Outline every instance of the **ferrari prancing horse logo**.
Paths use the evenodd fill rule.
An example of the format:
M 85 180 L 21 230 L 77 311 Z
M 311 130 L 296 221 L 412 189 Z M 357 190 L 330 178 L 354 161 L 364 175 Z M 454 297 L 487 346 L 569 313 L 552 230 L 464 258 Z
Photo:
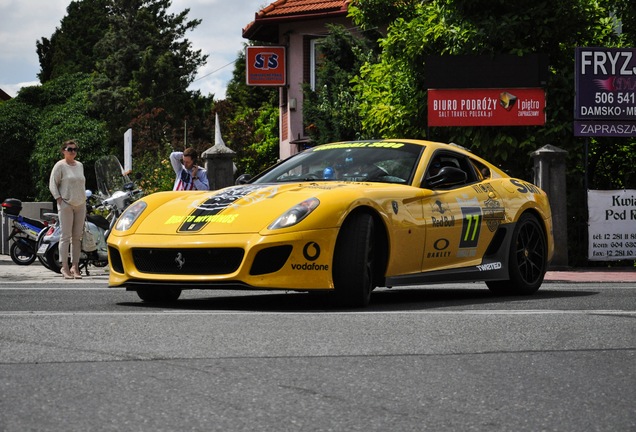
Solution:
M 185 263 L 185 259 L 182 254 L 183 253 L 179 252 L 174 260 L 176 264 L 178 269 L 181 270 L 183 267 Z

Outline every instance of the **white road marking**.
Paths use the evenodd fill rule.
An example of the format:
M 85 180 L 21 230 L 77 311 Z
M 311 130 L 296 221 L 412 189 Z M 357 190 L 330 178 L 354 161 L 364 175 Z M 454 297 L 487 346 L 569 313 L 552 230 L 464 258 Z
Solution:
M 112 311 L 83 311 L 69 312 L 47 311 L 6 311 L 0 312 L 0 317 L 31 316 L 99 316 L 151 316 L 155 315 L 168 316 L 247 315 L 278 315 L 282 316 L 303 315 L 329 315 L 340 316 L 363 315 L 478 315 L 623 315 L 636 316 L 636 311 L 626 310 L 486 310 L 432 311 L 428 310 L 418 311 L 355 311 L 333 312 L 328 311 L 294 312 L 266 312 L 224 311 L 189 311 L 157 310 L 155 311 L 132 312 Z

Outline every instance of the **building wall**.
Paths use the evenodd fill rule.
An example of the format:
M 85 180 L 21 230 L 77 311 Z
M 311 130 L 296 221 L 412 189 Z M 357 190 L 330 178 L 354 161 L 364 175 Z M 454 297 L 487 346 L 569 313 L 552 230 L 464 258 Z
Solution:
M 345 17 L 330 20 L 320 19 L 279 25 L 279 44 L 287 46 L 287 89 L 281 89 L 280 94 L 280 128 L 280 158 L 284 159 L 302 150 L 302 146 L 290 142 L 308 138 L 304 129 L 302 109 L 303 101 L 303 83 L 307 81 L 307 69 L 309 62 L 304 49 L 306 38 L 326 36 L 326 24 L 340 24 L 346 26 L 351 26 L 351 21 Z

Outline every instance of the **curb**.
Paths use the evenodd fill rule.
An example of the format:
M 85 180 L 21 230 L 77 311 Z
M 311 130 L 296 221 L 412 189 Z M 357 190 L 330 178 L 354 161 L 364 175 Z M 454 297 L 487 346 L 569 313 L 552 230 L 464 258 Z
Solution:
M 99 283 L 108 284 L 109 267 L 100 268 L 90 267 L 90 276 L 85 276 L 80 280 L 66 280 L 61 275 L 46 268 L 37 260 L 31 265 L 23 266 L 15 264 L 8 255 L 0 255 L 0 274 L 4 283 L 61 283 L 65 284 L 82 283 Z M 636 269 L 628 268 L 621 270 L 597 269 L 588 269 L 561 271 L 547 271 L 543 282 L 601 283 L 605 282 L 618 283 L 636 283 Z

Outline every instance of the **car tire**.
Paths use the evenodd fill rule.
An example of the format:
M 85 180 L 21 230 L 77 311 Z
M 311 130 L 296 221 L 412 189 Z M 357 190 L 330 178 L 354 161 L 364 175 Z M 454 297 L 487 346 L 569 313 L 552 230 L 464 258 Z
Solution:
M 179 297 L 182 290 L 178 288 L 170 287 L 141 287 L 136 289 L 138 297 L 145 302 L 171 302 L 176 301 Z
M 547 268 L 547 242 L 545 233 L 536 217 L 530 214 L 526 213 L 521 216 L 514 229 L 508 264 L 509 280 L 501 281 L 486 281 L 489 290 L 497 294 L 518 295 L 529 295 L 534 293 L 541 287 Z
M 375 257 L 374 222 L 372 216 L 363 212 L 359 212 L 352 215 L 346 220 L 341 228 L 336 245 L 333 263 L 333 276 L 336 299 L 340 306 L 349 307 L 364 307 L 369 304 L 371 293 L 374 287 L 374 265 Z
M 15 241 L 10 248 L 10 256 L 14 263 L 18 265 L 29 265 L 33 263 L 36 258 L 36 254 L 32 252 L 25 250 L 23 245 Z

